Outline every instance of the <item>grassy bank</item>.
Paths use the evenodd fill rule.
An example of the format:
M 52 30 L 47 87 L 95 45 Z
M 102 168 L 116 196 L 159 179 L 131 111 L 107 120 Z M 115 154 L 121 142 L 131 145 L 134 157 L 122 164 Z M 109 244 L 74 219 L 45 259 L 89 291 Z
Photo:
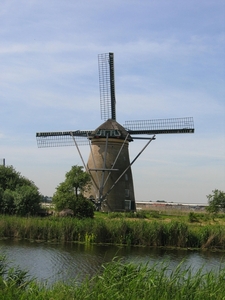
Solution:
M 51 241 L 59 243 L 66 242 L 99 243 L 127 245 L 161 247 L 201 248 L 225 250 L 225 228 L 222 217 L 219 221 L 213 219 L 200 221 L 200 217 L 192 215 L 191 220 L 189 215 L 179 217 L 174 215 L 170 218 L 166 215 L 160 215 L 142 218 L 134 218 L 134 216 L 120 215 L 115 214 L 111 215 L 97 214 L 94 219 L 88 219 L 80 220 L 73 218 L 59 218 L 55 217 L 45 218 L 24 218 L 12 216 L 0 216 L 0 238 L 9 238 L 26 239 L 40 241 Z
M 190 300 L 203 300 L 213 299 L 222 300 L 225 296 L 225 287 L 224 283 L 225 273 L 225 268 L 216 273 L 211 272 L 204 275 L 201 270 L 194 274 L 191 269 L 183 269 L 181 265 L 174 270 L 169 270 L 168 266 L 164 264 L 156 265 L 150 268 L 146 265 L 138 266 L 131 264 L 123 264 L 117 261 L 113 261 L 103 266 L 101 272 L 97 275 L 84 281 L 79 285 L 75 282 L 70 285 L 61 284 L 59 283 L 50 288 L 38 285 L 36 281 L 27 279 L 26 273 L 17 269 L 6 270 L 6 267 L 1 260 L 0 273 L 0 299 L 9 300 L 29 299 L 36 300 L 42 300 L 58 299 L 56 300 L 73 299 L 79 300 L 88 299 L 92 300 L 115 299 L 125 299 L 134 300 L 138 299 L 147 300 L 164 300 L 168 299 L 175 300 L 185 299 Z

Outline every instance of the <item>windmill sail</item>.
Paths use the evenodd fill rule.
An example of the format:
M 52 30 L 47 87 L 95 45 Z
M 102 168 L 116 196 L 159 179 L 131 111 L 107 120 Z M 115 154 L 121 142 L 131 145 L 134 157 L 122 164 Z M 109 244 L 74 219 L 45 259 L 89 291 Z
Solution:
M 187 117 L 183 118 L 177 118 L 148 120 L 126 121 L 125 122 L 124 127 L 129 133 L 134 135 L 137 134 L 162 134 L 183 133 L 194 133 L 194 122 L 192 117 Z
M 103 53 L 105 54 L 100 54 L 98 55 L 99 77 L 100 99 L 101 119 L 105 120 L 106 121 L 108 119 L 112 119 L 116 120 L 116 110 L 115 89 L 114 68 L 114 54 L 112 53 Z
M 79 131 L 71 131 L 51 132 L 42 132 L 36 133 L 36 138 L 38 147 L 40 148 L 51 147 L 70 146 L 74 146 L 74 139 L 75 139 L 78 145 L 88 145 L 88 136 L 93 132 L 91 131 L 81 131 L 77 130 Z

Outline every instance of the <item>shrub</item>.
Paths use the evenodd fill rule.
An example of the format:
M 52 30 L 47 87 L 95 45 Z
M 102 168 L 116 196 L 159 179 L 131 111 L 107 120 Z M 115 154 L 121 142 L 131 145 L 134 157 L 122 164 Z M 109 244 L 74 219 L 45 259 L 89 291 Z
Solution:
M 73 212 L 74 210 L 74 216 L 78 218 L 93 218 L 94 216 L 94 207 L 93 203 L 89 200 L 81 196 L 79 196 L 77 200 L 74 203 L 74 207 Z
M 194 212 L 190 212 L 188 215 L 188 220 L 191 224 L 193 222 L 198 222 L 199 221 L 197 216 Z

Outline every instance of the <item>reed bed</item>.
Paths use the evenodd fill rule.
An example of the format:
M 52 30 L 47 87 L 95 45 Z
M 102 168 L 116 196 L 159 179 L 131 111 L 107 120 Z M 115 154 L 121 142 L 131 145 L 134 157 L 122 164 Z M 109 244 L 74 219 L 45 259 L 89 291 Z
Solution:
M 49 288 L 43 285 L 38 284 L 35 280 L 28 280 L 25 273 L 17 269 L 6 270 L 5 265 L 1 265 L 0 276 L 0 299 L 9 300 L 31 300 L 46 300 L 54 299 L 58 300 L 71 299 L 81 300 L 85 299 L 90 300 L 100 300 L 109 299 L 120 300 L 124 299 L 135 300 L 139 299 L 146 300 L 182 300 L 222 300 L 225 296 L 225 287 L 224 283 L 225 275 L 225 269 L 221 269 L 217 272 L 203 273 L 201 269 L 195 273 L 189 268 L 185 268 L 181 263 L 175 270 L 170 270 L 166 263 L 157 264 L 151 267 L 147 265 L 124 264 L 120 261 L 114 260 L 103 266 L 100 272 L 92 278 L 88 278 L 79 284 L 75 281 L 69 285 L 58 283 Z
M 67 242 L 79 242 L 88 244 L 97 243 L 141 246 L 162 247 L 199 248 L 225 250 L 225 226 L 221 225 L 217 225 L 205 224 L 207 225 L 198 224 L 194 226 L 184 221 L 178 221 L 164 222 L 161 220 L 150 221 L 142 219 L 131 219 L 119 218 L 115 219 L 107 218 L 85 219 L 81 220 L 74 218 L 60 218 L 56 217 L 46 218 L 34 218 L 36 217 L 25 218 L 13 216 L 0 216 L 0 238 L 26 239 L 30 240 L 52 242 L 60 243 Z

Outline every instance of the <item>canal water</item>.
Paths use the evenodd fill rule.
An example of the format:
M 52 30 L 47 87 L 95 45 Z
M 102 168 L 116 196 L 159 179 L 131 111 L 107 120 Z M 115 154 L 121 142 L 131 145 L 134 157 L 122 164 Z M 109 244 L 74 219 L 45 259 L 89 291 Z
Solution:
M 190 267 L 195 272 L 202 268 L 203 272 L 208 272 L 212 270 L 217 272 L 221 268 L 225 268 L 225 253 L 205 251 L 177 250 L 154 249 L 146 247 L 127 247 L 109 246 L 95 245 L 73 244 L 66 244 L 62 245 L 58 244 L 37 243 L 26 241 L 2 240 L 0 243 L 0 254 L 4 254 L 10 262 L 11 266 L 18 267 L 23 270 L 26 270 L 30 276 L 40 282 L 50 285 L 56 282 L 61 281 L 68 283 L 75 280 L 79 282 L 83 280 L 86 276 L 92 276 L 100 271 L 102 264 L 112 261 L 116 257 L 120 259 L 124 262 L 131 262 L 137 264 L 147 264 L 150 266 L 156 264 L 166 263 L 169 269 L 173 271 L 183 260 L 183 268 Z

